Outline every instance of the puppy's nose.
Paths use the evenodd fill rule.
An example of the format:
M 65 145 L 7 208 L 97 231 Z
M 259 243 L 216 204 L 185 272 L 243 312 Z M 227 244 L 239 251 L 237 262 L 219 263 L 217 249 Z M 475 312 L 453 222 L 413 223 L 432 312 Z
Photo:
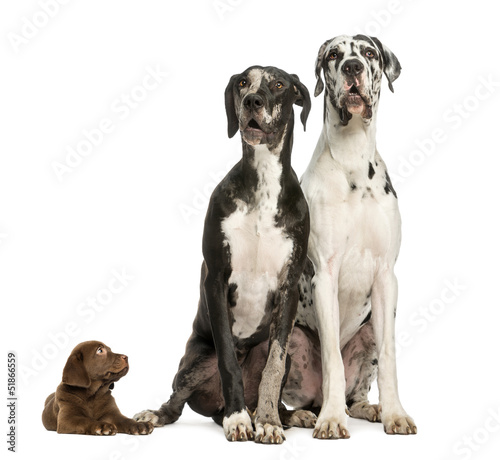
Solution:
M 355 76 L 359 74 L 363 71 L 364 67 L 362 62 L 357 59 L 352 59 L 345 61 L 341 69 L 344 74 L 351 77 Z
M 249 94 L 251 95 L 247 95 L 244 101 L 244 104 L 247 109 L 259 110 L 260 109 L 264 106 L 264 102 L 261 96 L 257 94 Z
M 128 356 L 126 355 L 121 355 L 121 359 L 125 361 L 126 362 L 128 362 Z

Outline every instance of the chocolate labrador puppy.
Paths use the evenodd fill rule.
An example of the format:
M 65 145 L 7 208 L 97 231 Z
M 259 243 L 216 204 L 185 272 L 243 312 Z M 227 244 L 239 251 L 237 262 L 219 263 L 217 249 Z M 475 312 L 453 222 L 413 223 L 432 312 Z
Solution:
M 42 419 L 45 429 L 60 433 L 96 435 L 113 435 L 117 433 L 138 434 L 150 434 L 154 428 L 153 424 L 149 422 L 141 423 L 128 418 L 121 414 L 111 393 L 115 382 L 128 373 L 129 368 L 127 356 L 113 353 L 109 347 L 98 341 L 87 341 L 76 346 L 68 359 L 63 371 L 62 382 L 55 392 L 46 399 Z

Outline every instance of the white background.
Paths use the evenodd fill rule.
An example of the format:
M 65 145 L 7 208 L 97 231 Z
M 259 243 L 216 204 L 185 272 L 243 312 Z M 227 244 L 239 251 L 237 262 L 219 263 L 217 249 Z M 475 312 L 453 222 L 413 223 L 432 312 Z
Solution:
M 185 453 L 202 458 L 364 458 L 370 456 L 415 459 L 492 458 L 499 447 L 500 401 L 498 394 L 498 295 L 499 225 L 498 212 L 500 67 L 498 62 L 497 17 L 490 1 L 385 0 L 369 2 L 239 0 L 203 1 L 67 1 L 64 5 L 42 0 L 2 2 L 0 17 L 1 40 L 0 297 L 2 311 L 3 395 L 6 391 L 7 350 L 17 351 L 19 362 L 17 458 L 30 459 L 41 453 L 55 459 L 133 459 L 153 455 L 171 456 Z M 404 235 L 397 273 L 399 279 L 398 364 L 401 400 L 420 428 L 417 437 L 387 437 L 381 425 L 350 419 L 350 441 L 314 441 L 311 430 L 291 429 L 282 447 L 227 443 L 219 426 L 188 409 L 176 424 L 156 430 L 150 437 L 116 436 L 112 438 L 60 435 L 45 430 L 40 420 L 44 401 L 60 382 L 62 369 L 72 348 L 83 340 L 96 339 L 129 356 L 131 371 L 113 390 L 120 409 L 129 416 L 144 408 L 156 408 L 167 399 L 197 306 L 203 220 L 210 189 L 240 157 L 240 138 L 227 139 L 223 92 L 230 77 L 255 64 L 276 66 L 297 74 L 313 94 L 315 85 L 314 64 L 318 49 L 324 41 L 342 33 L 375 35 L 397 55 L 404 69 L 391 94 L 384 82 L 378 121 L 378 148 L 387 164 L 399 196 Z M 323 96 L 314 99 L 305 134 L 297 120 L 292 164 L 299 176 L 304 172 L 322 127 Z M 59 178 L 53 165 L 66 163 L 67 151 L 78 148 L 88 154 Z M 2 434 L 8 430 L 5 408 L 0 422 Z M 94 145 L 87 143 L 85 133 L 94 133 Z M 154 70 L 159 83 L 146 76 Z M 117 272 L 128 278 L 120 285 Z M 0 449 L 8 447 L 4 433 Z M 127 96 L 134 107 L 124 108 Z M 89 306 L 93 297 L 98 311 Z M 109 132 L 96 133 L 101 125 Z

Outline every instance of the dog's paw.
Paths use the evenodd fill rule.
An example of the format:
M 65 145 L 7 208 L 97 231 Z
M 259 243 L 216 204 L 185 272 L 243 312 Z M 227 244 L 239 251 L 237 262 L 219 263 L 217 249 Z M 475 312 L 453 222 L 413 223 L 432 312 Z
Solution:
M 133 416 L 133 419 L 138 422 L 149 422 L 155 427 L 159 427 L 164 426 L 160 423 L 159 416 L 157 412 L 158 411 L 147 410 L 145 410 L 138 413 Z
M 256 431 L 255 442 L 259 443 L 268 444 L 282 444 L 286 438 L 285 437 L 283 429 L 281 425 L 275 425 L 268 423 L 262 423 L 256 422 Z
M 313 432 L 313 437 L 319 439 L 346 439 L 350 438 L 350 434 L 347 428 L 347 417 L 345 416 L 326 418 L 321 417 L 321 413 L 320 416 L 316 422 L 314 431 Z
M 114 424 L 102 422 L 97 422 L 91 427 L 90 434 L 94 435 L 103 436 L 115 435 L 118 431 L 116 426 Z
M 381 422 L 381 407 L 377 404 L 372 405 L 365 401 L 366 402 L 359 402 L 352 405 L 349 409 L 349 415 L 354 418 L 365 419 L 371 422 Z
M 384 431 L 388 434 L 399 434 L 404 435 L 417 434 L 417 428 L 412 418 L 407 415 L 406 413 L 398 414 L 397 413 L 385 415 L 382 410 L 382 422 L 384 427 Z
M 225 416 L 222 422 L 225 436 L 228 441 L 245 441 L 254 439 L 254 434 L 251 420 L 247 410 L 242 410 L 242 411 L 233 413 L 229 416 Z
M 317 418 L 317 417 L 313 412 L 306 410 L 293 410 L 285 420 L 282 418 L 283 423 L 287 426 L 291 427 L 314 428 Z
M 154 429 L 154 424 L 148 421 L 146 422 L 135 422 L 135 420 L 132 424 L 132 421 L 125 429 L 125 433 L 133 435 L 149 435 Z

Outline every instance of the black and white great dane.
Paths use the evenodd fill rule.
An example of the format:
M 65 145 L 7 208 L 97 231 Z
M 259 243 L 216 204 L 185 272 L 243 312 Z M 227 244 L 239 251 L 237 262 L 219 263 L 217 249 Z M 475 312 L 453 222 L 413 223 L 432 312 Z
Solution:
M 394 271 L 401 240 L 401 224 L 397 198 L 385 165 L 376 148 L 375 136 L 376 118 L 383 73 L 387 77 L 391 91 L 393 81 L 399 76 L 401 68 L 397 57 L 375 37 L 359 36 L 340 36 L 325 42 L 320 48 L 316 63 L 316 97 L 325 89 L 323 129 L 310 163 L 300 181 L 310 209 L 311 227 L 308 254 L 311 261 L 299 283 L 300 297 L 296 327 L 290 345 L 292 364 L 283 395 L 284 401 L 293 407 L 321 409 L 313 434 L 317 438 L 348 438 L 346 407 L 351 416 L 382 422 L 386 433 L 413 434 L 417 432 L 415 424 L 402 407 L 398 394 L 395 355 L 395 320 L 397 297 L 397 282 Z M 370 386 L 378 372 L 379 405 L 370 405 L 367 397 Z M 310 365 L 304 369 L 298 356 Z M 322 352 L 318 351 L 318 334 Z
M 308 207 L 296 175 L 291 166 L 294 121 L 293 104 L 302 106 L 301 119 L 304 129 L 311 105 L 308 89 L 296 77 L 274 67 L 254 66 L 231 78 L 225 92 L 229 138 L 241 131 L 243 151 L 242 158 L 218 185 L 211 196 L 205 221 L 202 247 L 204 259 L 201 270 L 200 300 L 191 335 L 173 383 L 173 392 L 169 400 L 156 411 L 143 411 L 135 416 L 135 420 L 152 421 L 156 427 L 171 423 L 178 419 L 186 402 L 198 413 L 211 417 L 223 426 L 226 438 L 231 441 L 245 441 L 251 439 L 263 443 L 281 443 L 284 439 L 282 424 L 312 427 L 316 416 L 308 411 L 287 411 L 280 401 L 287 360 L 287 351 L 298 305 L 298 282 L 306 262 L 309 227 Z M 254 414 L 255 434 L 249 412 Z

